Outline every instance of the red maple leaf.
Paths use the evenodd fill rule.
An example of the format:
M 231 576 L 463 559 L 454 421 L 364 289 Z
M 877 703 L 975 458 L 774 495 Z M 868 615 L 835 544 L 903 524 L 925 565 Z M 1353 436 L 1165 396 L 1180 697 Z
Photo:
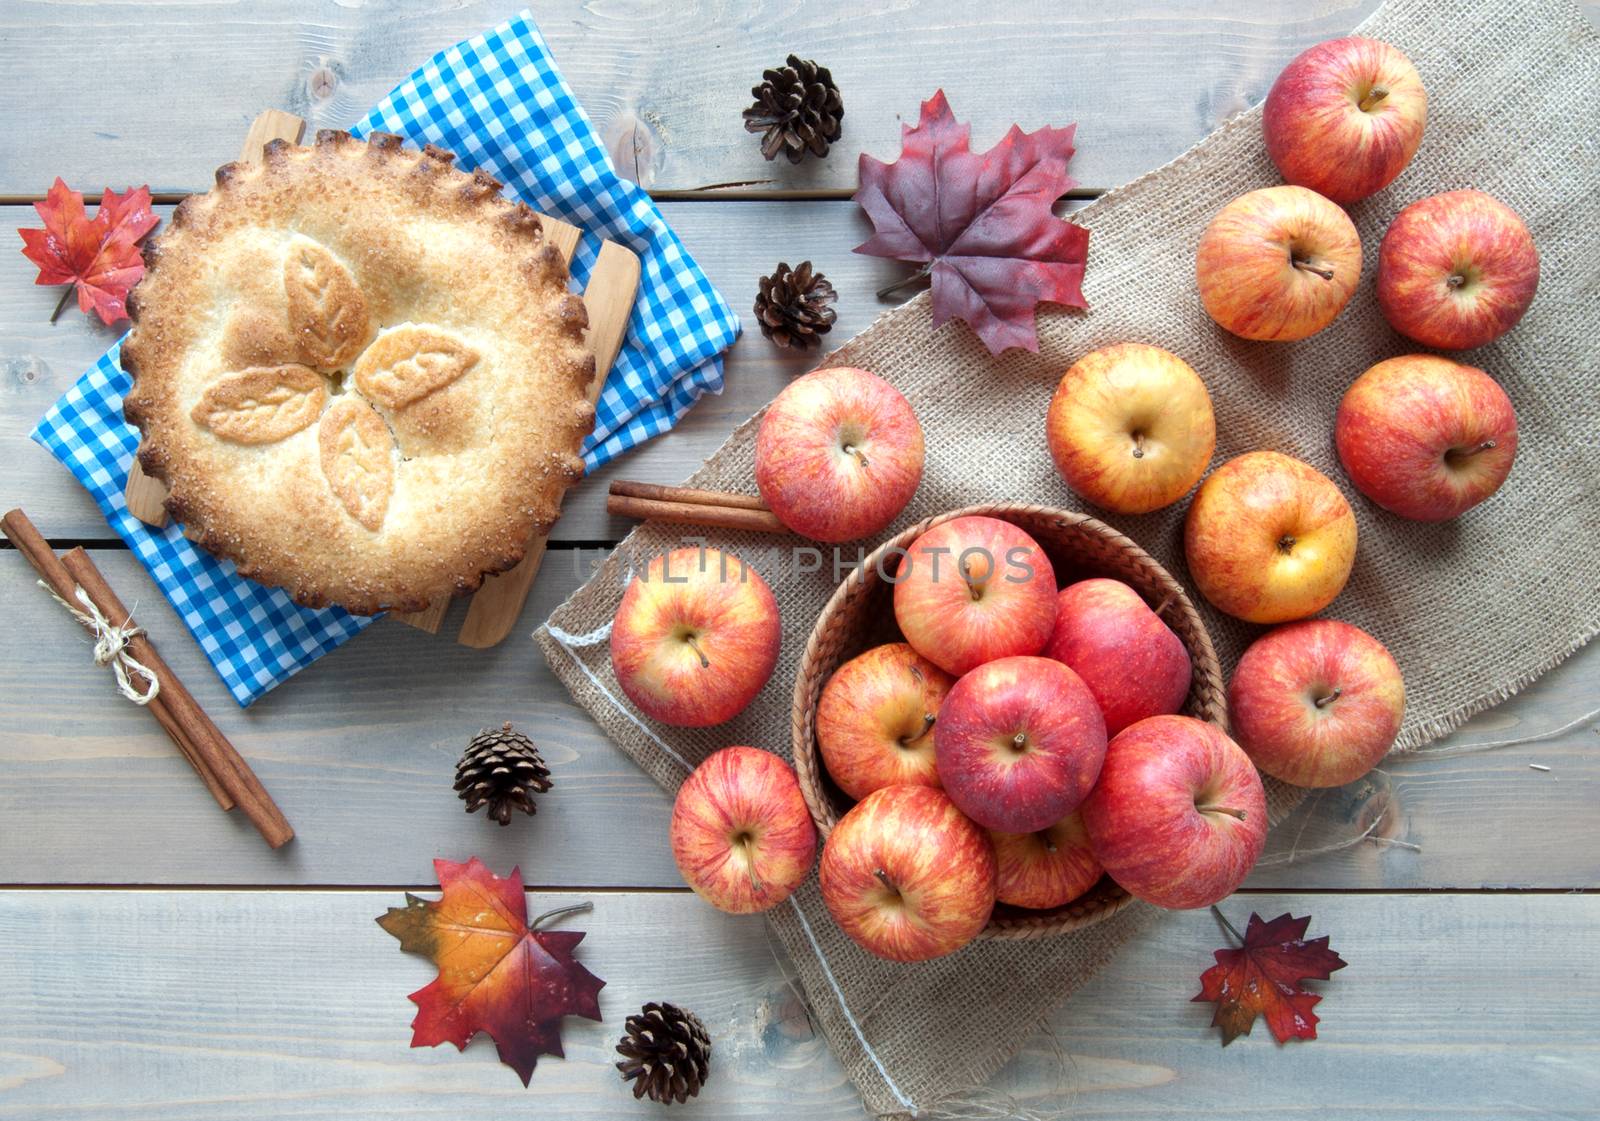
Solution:
M 157 224 L 148 187 L 133 188 L 121 195 L 106 189 L 94 219 L 88 218 L 82 194 L 69 189 L 58 176 L 44 201 L 33 204 L 44 223 L 43 229 L 20 229 L 24 255 L 40 268 L 37 285 L 73 284 L 77 290 L 79 309 L 87 314 L 91 309 L 108 325 L 126 316 L 126 297 L 145 271 L 137 243 Z M 65 293 L 52 318 L 53 322 L 67 300 Z
M 859 188 L 854 197 L 873 223 L 875 235 L 854 251 L 921 264 L 931 277 L 933 321 L 936 328 L 954 316 L 966 320 L 993 354 L 1012 346 L 1038 351 L 1033 311 L 1040 300 L 1086 308 L 1081 291 L 1089 232 L 1053 215 L 1051 207 L 1075 183 L 1065 170 L 1073 151 L 1075 125 L 1023 133 L 1017 126 L 982 156 L 969 151 L 970 126 L 956 122 L 941 89 L 922 106 L 919 124 L 903 127 L 901 159 L 888 165 L 863 153 L 859 159 Z
M 419 1008 L 413 1023 L 413 1047 L 454 1043 L 461 1050 L 479 1030 L 494 1038 L 501 1061 L 515 1070 L 527 1086 L 540 1054 L 563 1056 L 559 1027 L 562 1016 L 577 1015 L 600 1021 L 598 994 L 604 983 L 571 957 L 584 933 L 536 930 L 542 920 L 587 907 L 568 907 L 540 916 L 529 924 L 520 868 L 504 879 L 496 876 L 476 857 L 464 865 L 437 859 L 434 866 L 444 893 L 437 902 L 406 895 L 406 908 L 392 908 L 376 922 L 401 942 L 401 949 L 426 956 L 439 967 L 439 978 L 409 997 Z
M 1318 1017 L 1310 1010 L 1322 998 L 1301 988 L 1303 980 L 1324 980 L 1348 963 L 1328 948 L 1328 936 L 1308 941 L 1304 937 L 1311 918 L 1296 918 L 1286 913 L 1267 923 L 1252 912 L 1240 948 L 1215 950 L 1216 964 L 1201 974 L 1201 992 L 1192 1002 L 1215 1001 L 1218 1005 L 1211 1025 L 1222 1028 L 1224 1046 L 1242 1034 L 1249 1034 L 1257 1015 L 1263 1015 L 1279 1044 L 1294 1038 L 1315 1039 Z M 1240 935 L 1214 906 L 1212 910 L 1235 939 Z

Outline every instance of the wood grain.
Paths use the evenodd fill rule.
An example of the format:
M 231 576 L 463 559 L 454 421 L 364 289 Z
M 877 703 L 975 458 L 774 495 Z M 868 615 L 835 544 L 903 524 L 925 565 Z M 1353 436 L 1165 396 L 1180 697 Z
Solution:
M 1015 3 L 976 5 L 949 0 L 799 8 L 789 1 L 744 5 L 666 0 L 619 4 L 550 0 L 538 6 L 538 23 L 567 79 L 620 168 L 653 189 L 684 190 L 731 182 L 771 191 L 853 190 L 858 152 L 887 157 L 897 151 L 900 122 L 917 114 L 919 100 L 943 87 L 959 115 L 974 122 L 974 144 L 992 144 L 1014 120 L 1028 128 L 1079 121 L 1075 177 L 1087 188 L 1111 187 L 1176 156 L 1230 115 L 1264 96 L 1282 65 L 1308 45 L 1346 33 L 1376 6 L 1376 0 L 1332 0 L 1314 5 L 1238 0 L 1222 9 L 1192 0 L 1103 5 Z M 12 63 L 0 71 L 0 125 L 14 141 L 0 170 L 0 196 L 42 194 L 55 174 L 88 188 L 148 181 L 159 191 L 186 191 L 203 185 L 261 105 L 277 105 L 307 119 L 313 127 L 347 127 L 434 53 L 517 12 L 523 0 L 402 0 L 381 4 L 272 0 L 214 7 L 125 5 L 108 0 L 14 0 L 0 9 L 0 34 Z M 738 117 L 761 73 L 794 50 L 830 66 L 844 94 L 844 136 L 827 159 L 795 166 L 765 161 Z M 74 67 L 55 65 L 63 41 L 81 58 L 138 58 L 124 77 L 124 96 L 109 100 Z
M 171 664 L 249 762 L 299 831 L 298 841 L 281 855 L 265 852 L 244 825 L 221 815 L 149 719 L 112 695 L 107 676 L 13 551 L 0 556 L 0 728 L 0 883 L 388 884 L 416 882 L 437 854 L 522 863 L 530 883 L 548 885 L 679 886 L 681 882 L 664 842 L 671 802 L 569 700 L 532 644 L 522 634 L 488 652 L 473 651 L 402 627 L 374 628 L 244 711 L 237 709 L 142 568 L 121 550 L 96 549 L 94 559 L 161 643 Z M 1600 736 L 1584 725 L 1548 741 L 1478 754 L 1390 761 L 1378 782 L 1318 798 L 1310 821 L 1275 832 L 1271 852 L 1314 848 L 1354 836 L 1387 804 L 1379 841 L 1286 866 L 1268 863 L 1251 879 L 1252 886 L 1309 888 L 1600 887 L 1600 854 L 1593 842 L 1600 783 Z M 450 790 L 454 764 L 473 732 L 509 719 L 533 735 L 553 770 L 555 788 L 539 800 L 539 814 L 503 829 L 464 811 Z M 1600 688 L 1600 647 L 1592 647 L 1506 705 L 1484 715 L 1446 745 L 1509 738 L 1561 726 L 1593 707 Z M 581 584 L 604 550 L 552 550 L 525 612 L 528 629 Z
M 0 1118 L 153 1121 L 329 1121 L 333 1118 L 656 1118 L 662 1108 L 633 1100 L 611 1066 L 623 1019 L 647 1000 L 668 999 L 694 1009 L 714 1039 L 710 1080 L 687 1112 L 706 1119 L 788 1116 L 820 1121 L 863 1117 L 856 1093 L 788 987 L 755 918 L 720 915 L 689 894 L 533 894 L 530 910 L 592 898 L 594 911 L 561 924 L 588 932 L 576 955 L 608 983 L 599 996 L 605 1021 L 564 1020 L 565 1059 L 542 1058 L 526 1091 L 482 1038 L 460 1055 L 451 1047 L 410 1049 L 411 993 L 435 976 L 428 961 L 403 953 L 372 919 L 403 900 L 399 892 L 0 892 L 0 983 L 8 998 L 0 1033 Z M 998 1117 L 1026 1108 L 1103 1120 L 1161 1117 L 1593 1117 L 1600 1097 L 1600 1043 L 1593 1030 L 1600 978 L 1572 957 L 1600 922 L 1600 898 L 1265 894 L 1234 900 L 1231 917 L 1310 913 L 1312 935 L 1327 934 L 1350 966 L 1321 985 L 1319 1040 L 1279 1048 L 1261 1026 L 1223 1051 L 1206 1005 L 1188 1003 L 1223 934 L 1206 911 L 1169 915 L 1121 952 L 994 1081 Z

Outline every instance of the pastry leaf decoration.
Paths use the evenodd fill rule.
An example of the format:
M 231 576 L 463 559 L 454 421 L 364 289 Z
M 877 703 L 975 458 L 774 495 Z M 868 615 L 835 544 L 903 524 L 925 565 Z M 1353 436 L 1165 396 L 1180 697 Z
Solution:
M 244 444 L 262 444 L 280 441 L 314 423 L 321 414 L 327 399 L 327 387 L 321 375 L 302 365 L 288 364 L 279 366 L 250 368 L 226 375 L 209 385 L 191 413 L 192 419 L 225 439 Z
M 232 442 L 257 446 L 283 440 L 320 420 L 317 436 L 320 467 L 333 495 L 350 517 L 370 531 L 381 530 L 396 484 L 395 438 L 374 404 L 393 415 L 460 379 L 480 361 L 479 352 L 455 335 L 440 328 L 406 322 L 370 341 L 373 331 L 367 301 L 349 270 L 322 244 L 298 234 L 290 242 L 283 266 L 289 332 L 285 336 L 258 310 L 241 309 L 231 320 L 224 351 L 238 360 L 261 359 L 260 363 L 226 373 L 206 387 L 190 414 L 193 422 Z M 323 373 L 352 368 L 350 391 L 335 400 Z M 274 362 L 267 351 L 290 350 L 295 361 Z
M 391 410 L 400 409 L 457 380 L 479 361 L 478 353 L 463 342 L 434 328 L 405 323 L 382 335 L 362 354 L 355 367 L 354 378 L 357 389 L 370 400 Z
M 600 1021 L 598 994 L 604 983 L 572 956 L 585 933 L 539 929 L 543 920 L 588 907 L 567 907 L 529 921 L 520 869 L 503 878 L 494 875 L 478 858 L 463 864 L 436 859 L 435 868 L 443 893 L 439 900 L 426 900 L 407 894 L 405 908 L 391 908 L 375 921 L 400 941 L 402 950 L 427 957 L 439 967 L 438 978 L 409 997 L 419 1008 L 413 1022 L 413 1048 L 451 1043 L 462 1049 L 480 1030 L 494 1038 L 501 1061 L 512 1068 L 527 1086 L 540 1055 L 562 1056 L 561 1019 L 572 1014 Z
M 393 439 L 385 422 L 369 404 L 357 398 L 347 396 L 336 402 L 322 417 L 318 434 L 321 468 L 335 495 L 349 514 L 369 530 L 377 531 L 382 525 L 394 487 Z
M 360 353 L 371 333 L 367 302 L 350 272 L 322 245 L 306 236 L 295 236 L 285 257 L 284 278 L 290 327 L 305 363 L 325 370 L 346 366 Z

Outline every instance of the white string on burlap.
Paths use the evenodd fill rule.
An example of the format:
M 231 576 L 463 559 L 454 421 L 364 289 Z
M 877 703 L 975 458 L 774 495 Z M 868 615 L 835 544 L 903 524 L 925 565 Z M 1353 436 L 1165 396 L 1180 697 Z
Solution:
M 119 693 L 136 705 L 146 706 L 160 694 L 160 683 L 155 673 L 128 652 L 127 647 L 131 638 L 145 633 L 142 627 L 132 624 L 131 614 L 120 625 L 114 624 L 104 615 L 81 586 L 75 586 L 75 597 L 82 606 L 82 610 L 63 598 L 42 579 L 37 584 L 94 635 L 93 660 L 97 666 L 111 666 Z M 145 686 L 142 692 L 132 684 L 135 677 L 143 679 Z

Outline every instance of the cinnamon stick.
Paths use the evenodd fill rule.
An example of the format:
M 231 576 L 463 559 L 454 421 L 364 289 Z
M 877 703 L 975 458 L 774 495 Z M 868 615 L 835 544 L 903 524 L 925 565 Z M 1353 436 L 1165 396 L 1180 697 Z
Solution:
M 653 520 L 727 529 L 779 534 L 789 532 L 780 520 L 769 511 L 735 507 L 654 500 L 609 494 L 606 505 L 607 513 L 644 520 Z
M 77 583 L 37 529 L 20 509 L 13 509 L 0 518 L 0 529 L 40 576 L 58 596 L 70 604 L 77 605 L 76 592 Z M 162 692 L 146 706 L 202 780 L 223 811 L 234 809 L 235 801 L 199 753 L 190 737 L 171 711 L 169 698 Z
M 609 487 L 609 494 L 640 499 L 766 511 L 769 509 L 759 496 L 737 494 L 686 487 L 670 486 L 627 480 L 614 480 Z
M 130 638 L 129 653 L 156 673 L 162 683 L 161 698 L 168 700 L 168 708 L 196 748 L 197 753 L 272 848 L 279 848 L 294 837 L 293 830 L 253 772 L 143 634 Z M 106 617 L 125 620 L 129 614 L 85 551 L 76 547 L 63 555 L 60 563 Z

